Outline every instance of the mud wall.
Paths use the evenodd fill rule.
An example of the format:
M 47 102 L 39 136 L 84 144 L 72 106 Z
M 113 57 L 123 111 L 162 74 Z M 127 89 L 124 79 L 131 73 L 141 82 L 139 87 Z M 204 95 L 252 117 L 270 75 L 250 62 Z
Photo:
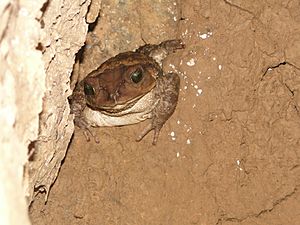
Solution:
M 145 42 L 158 43 L 164 39 L 181 38 L 186 45 L 185 49 L 169 56 L 164 63 L 164 70 L 177 72 L 181 79 L 180 99 L 174 114 L 163 128 L 156 146 L 151 146 L 152 136 L 147 136 L 142 142 L 136 143 L 134 139 L 148 122 L 131 126 L 95 129 L 101 144 L 86 141 L 81 131 L 76 132 L 57 180 L 51 190 L 48 204 L 44 206 L 44 198 L 37 199 L 30 210 L 33 224 L 100 224 L 157 224 L 202 224 L 229 225 L 268 224 L 299 224 L 300 169 L 299 154 L 300 127 L 299 112 L 300 107 L 299 96 L 300 78 L 299 62 L 300 6 L 298 0 L 278 1 L 205 0 L 159 1 L 118 1 L 103 0 L 99 21 L 89 39 L 85 59 L 81 68 L 93 69 L 103 60 L 119 52 L 132 50 Z

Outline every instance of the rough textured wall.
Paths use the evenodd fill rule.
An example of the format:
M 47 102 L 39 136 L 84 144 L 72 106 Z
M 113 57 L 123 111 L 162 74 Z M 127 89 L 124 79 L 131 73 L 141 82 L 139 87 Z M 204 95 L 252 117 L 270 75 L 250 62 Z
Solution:
M 14 1 L 0 0 L 0 90 L 1 94 L 0 99 L 0 123 L 1 125 L 0 134 L 0 217 L 1 225 L 8 225 L 29 224 L 24 193 L 24 183 L 26 187 L 27 177 L 23 182 L 23 177 L 24 165 L 27 161 L 28 146 L 32 140 L 37 139 L 38 131 L 38 115 L 42 109 L 42 98 L 44 90 L 45 76 L 41 52 L 35 49 L 38 43 L 40 32 L 40 25 L 36 19 L 40 17 L 41 14 L 39 10 L 44 2 L 44 0 L 37 0 L 34 5 L 29 1 Z
M 46 192 L 48 196 L 50 186 L 56 179 L 61 163 L 65 156 L 68 145 L 74 128 L 72 123 L 73 118 L 69 115 L 70 111 L 67 97 L 71 94 L 69 80 L 73 67 L 75 55 L 84 43 L 87 30 L 87 25 L 85 19 L 90 0 L 79 0 L 75 1 L 69 0 L 48 1 L 42 8 L 43 14 L 41 21 L 42 28 L 44 34 L 41 40 L 41 45 L 45 67 L 46 77 L 46 90 L 43 103 L 43 111 L 40 115 L 40 133 L 39 140 L 31 144 L 34 151 L 33 157 L 29 164 L 30 180 L 28 189 L 30 202 L 34 197 L 34 190 L 38 192 Z
M 300 25 L 300 7 L 299 0 L 256 0 L 252 1 L 232 0 L 189 0 L 173 1 L 172 6 L 163 5 L 168 1 L 153 0 L 148 10 L 141 17 L 141 21 L 147 21 L 139 29 L 136 14 L 143 9 L 139 1 L 103 1 L 98 27 L 94 29 L 95 34 L 99 32 L 98 45 L 89 44 L 86 49 L 98 51 L 105 57 L 120 51 L 133 49 L 138 44 L 143 43 L 142 38 L 150 42 L 159 42 L 162 38 L 181 37 L 186 45 L 186 49 L 169 56 L 164 62 L 165 70 L 176 70 L 181 76 L 181 88 L 178 106 L 174 114 L 162 129 L 156 146 L 151 146 L 152 136 L 145 137 L 142 142 L 136 143 L 134 139 L 147 123 L 121 127 L 95 129 L 101 143 L 87 142 L 82 132 L 76 132 L 58 178 L 51 191 L 48 204 L 44 205 L 44 199 L 34 202 L 31 212 L 31 217 L 34 224 L 79 224 L 127 224 L 168 224 L 177 225 L 196 224 L 233 225 L 266 224 L 270 225 L 287 224 L 291 225 L 299 224 L 300 218 L 300 178 L 299 144 L 300 136 L 300 69 Z M 165 34 L 163 24 L 151 19 L 155 18 L 152 14 L 160 1 L 161 8 L 156 14 L 171 11 L 175 2 L 182 18 L 177 24 L 169 13 L 163 13 L 167 20 L 175 24 L 174 33 Z M 148 32 L 153 32 L 157 26 L 163 28 L 149 36 L 155 40 L 146 39 Z M 88 59 L 91 69 L 94 58 L 89 55 Z
M 172 0 L 158 1 L 138 0 L 140 1 L 132 0 L 128 1 L 94 0 L 93 7 L 89 8 L 91 12 L 101 9 L 100 15 L 92 31 L 88 33 L 86 45 L 82 52 L 82 57 L 80 61 L 80 66 L 78 65 L 74 71 L 74 75 L 72 78 L 72 88 L 77 80 L 77 79 L 81 80 L 90 72 L 98 67 L 103 62 L 107 59 L 121 52 L 135 49 L 146 43 L 158 43 L 164 40 L 175 38 L 177 31 L 178 33 L 177 27 L 180 17 L 180 10 L 178 10 L 176 1 Z

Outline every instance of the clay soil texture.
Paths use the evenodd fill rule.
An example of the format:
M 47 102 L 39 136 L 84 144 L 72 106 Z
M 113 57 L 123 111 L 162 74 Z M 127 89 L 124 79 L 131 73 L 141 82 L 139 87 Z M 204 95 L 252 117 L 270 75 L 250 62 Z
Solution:
M 84 63 L 93 62 L 93 66 L 85 66 L 90 68 L 99 66 L 104 60 L 122 51 L 133 50 L 145 42 L 158 43 L 167 39 L 181 38 L 187 47 L 171 55 L 164 61 L 164 70 L 177 72 L 181 79 L 180 97 L 176 111 L 163 128 L 157 146 L 151 146 L 152 136 L 148 136 L 139 143 L 135 142 L 136 137 L 149 121 L 131 126 L 95 129 L 101 144 L 86 141 L 82 132 L 77 128 L 66 157 L 46 204 L 43 195 L 39 195 L 30 208 L 30 214 L 33 225 L 74 225 L 78 224 L 103 225 L 186 225 L 190 224 L 209 225 L 246 225 L 250 224 L 271 225 L 300 225 L 300 169 L 299 164 L 300 140 L 300 0 L 263 1 L 219 0 L 204 1 L 198 0 L 176 1 L 120 1 L 116 2 L 102 1 L 101 12 L 86 54 L 94 53 L 96 57 L 85 57 Z M 150 17 L 156 9 L 158 17 Z M 130 15 L 139 14 L 137 20 Z M 97 38 L 98 44 L 91 43 Z

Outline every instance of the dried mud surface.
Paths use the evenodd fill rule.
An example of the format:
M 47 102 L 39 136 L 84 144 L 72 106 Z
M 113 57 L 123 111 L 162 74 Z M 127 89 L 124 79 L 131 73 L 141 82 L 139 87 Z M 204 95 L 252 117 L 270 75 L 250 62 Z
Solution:
M 43 205 L 43 195 L 33 203 L 30 209 L 32 224 L 132 224 L 184 224 L 217 224 L 227 225 L 244 224 L 288 225 L 298 224 L 300 220 L 299 168 L 300 136 L 300 4 L 298 0 L 280 1 L 222 1 L 218 0 L 206 1 L 185 0 L 180 2 L 169 1 L 160 7 L 168 8 L 168 4 L 176 8 L 174 15 L 165 13 L 170 23 L 168 32 L 160 33 L 155 41 L 144 24 L 151 25 L 146 13 L 137 20 L 140 26 L 130 26 L 130 17 L 125 20 L 134 35 L 124 37 L 125 27 L 118 35 L 114 30 L 117 46 L 126 47 L 122 41 L 129 40 L 128 51 L 142 44 L 142 38 L 152 43 L 172 38 L 183 38 L 187 48 L 170 56 L 164 63 L 165 70 L 177 71 L 181 77 L 181 90 L 179 104 L 174 114 L 162 130 L 157 146 L 151 146 L 152 136 L 147 136 L 141 143 L 136 143 L 134 139 L 147 123 L 124 127 L 96 129 L 102 143 L 86 142 L 82 133 L 77 130 L 69 149 L 66 158 L 56 182 L 50 192 L 48 203 Z M 104 59 L 122 50 L 112 44 L 115 39 L 108 39 L 109 43 L 102 43 L 108 29 L 116 27 L 107 25 L 96 28 L 95 33 L 99 38 L 97 47 L 103 54 L 100 58 Z M 116 13 L 120 6 L 107 7 L 107 1 L 102 1 L 103 21 L 113 22 L 107 13 Z M 119 1 L 124 4 L 122 10 L 132 12 L 133 2 Z M 164 30 L 165 22 L 160 25 L 156 19 L 156 30 Z

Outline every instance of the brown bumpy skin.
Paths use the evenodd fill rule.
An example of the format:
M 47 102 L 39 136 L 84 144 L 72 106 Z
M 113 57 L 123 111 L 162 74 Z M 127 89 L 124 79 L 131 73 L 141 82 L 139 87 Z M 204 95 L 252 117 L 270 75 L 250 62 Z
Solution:
M 92 130 L 90 126 L 83 116 L 81 115 L 86 106 L 87 108 L 85 96 L 83 93 L 83 83 L 79 83 L 75 88 L 71 97 L 70 98 L 70 103 L 71 113 L 75 115 L 74 122 L 74 124 L 83 130 L 87 141 L 90 141 L 90 136 L 92 136 L 93 137 L 95 142 L 99 144 L 99 140 L 95 133 Z
M 176 39 L 174 40 L 169 40 L 159 43 L 161 44 L 155 45 L 147 44 L 137 49 L 136 52 L 141 53 L 147 55 L 151 55 L 151 52 L 156 51 L 159 49 L 165 50 L 167 53 L 167 55 L 175 52 L 177 50 L 186 48 L 185 47 L 185 46 L 180 39 Z
M 155 145 L 158 139 L 159 133 L 161 129 L 165 123 L 174 112 L 177 104 L 178 98 L 179 93 L 180 79 L 178 75 L 174 73 L 168 73 L 159 78 L 157 82 L 157 86 L 155 90 L 155 95 L 159 100 L 158 104 L 153 111 L 153 115 L 151 123 L 143 130 L 136 140 L 139 141 L 152 130 L 154 130 L 154 135 L 152 144 Z
M 114 104 L 104 104 L 106 99 L 95 99 L 98 101 L 87 101 L 98 96 L 102 97 L 100 91 L 109 93 L 108 97 L 114 97 L 114 93 L 119 94 L 113 99 L 124 102 L 124 108 L 119 110 L 124 110 L 133 107 L 129 103 L 138 96 L 130 93 L 128 88 L 124 95 L 120 87 L 126 87 L 125 82 L 127 78 L 122 71 L 126 71 L 131 68 L 142 67 L 145 75 L 151 76 L 156 79 L 154 85 L 150 84 L 148 89 L 143 87 L 140 92 L 141 97 L 150 92 L 154 93 L 153 102 L 157 103 L 151 113 L 147 112 L 148 108 L 144 109 L 151 117 L 151 122 L 141 133 L 136 140 L 139 141 L 152 130 L 154 130 L 154 136 L 152 144 L 156 144 L 158 139 L 159 133 L 164 124 L 170 117 L 173 113 L 177 104 L 179 92 L 180 79 L 178 75 L 174 73 L 163 74 L 161 66 L 161 61 L 168 55 L 179 49 L 185 48 L 180 40 L 169 40 L 163 42 L 158 45 L 153 45 L 147 44 L 137 49 L 136 51 L 121 53 L 101 64 L 99 68 L 92 72 L 84 79 L 78 83 L 70 99 L 71 113 L 75 115 L 74 124 L 83 130 L 88 142 L 90 140 L 89 136 L 92 136 L 97 144 L 99 141 L 95 134 L 90 127 L 95 126 L 101 126 L 103 124 L 95 122 L 95 118 L 103 113 L 109 116 L 111 120 L 117 119 L 118 115 L 114 114 L 114 111 L 106 107 L 114 107 Z M 85 94 L 85 90 L 86 84 L 93 89 L 94 94 Z M 98 116 L 92 118 L 83 112 L 91 110 Z M 129 122 L 122 125 L 130 124 Z M 122 66 L 123 70 L 119 70 Z M 138 97 L 136 101 L 140 101 Z M 111 94 L 110 89 L 113 89 Z M 124 80 L 120 78 L 125 77 Z M 126 104 L 128 101 L 128 108 Z M 115 126 L 121 126 L 119 124 Z
M 157 85 L 155 88 L 155 98 L 160 99 L 157 105 L 153 111 L 152 121 L 141 133 L 135 141 L 141 141 L 150 131 L 154 130 L 154 135 L 152 143 L 154 145 L 156 145 L 159 135 L 161 129 L 166 122 L 171 116 L 174 113 L 178 100 L 180 81 L 178 74 L 174 73 L 169 73 L 158 77 L 157 81 Z M 153 51 L 159 54 L 163 51 L 166 56 L 176 51 L 176 50 L 185 48 L 185 46 L 179 38 L 174 40 L 168 40 L 163 42 L 158 45 L 154 45 L 146 44 L 135 51 L 143 54 L 152 56 Z

